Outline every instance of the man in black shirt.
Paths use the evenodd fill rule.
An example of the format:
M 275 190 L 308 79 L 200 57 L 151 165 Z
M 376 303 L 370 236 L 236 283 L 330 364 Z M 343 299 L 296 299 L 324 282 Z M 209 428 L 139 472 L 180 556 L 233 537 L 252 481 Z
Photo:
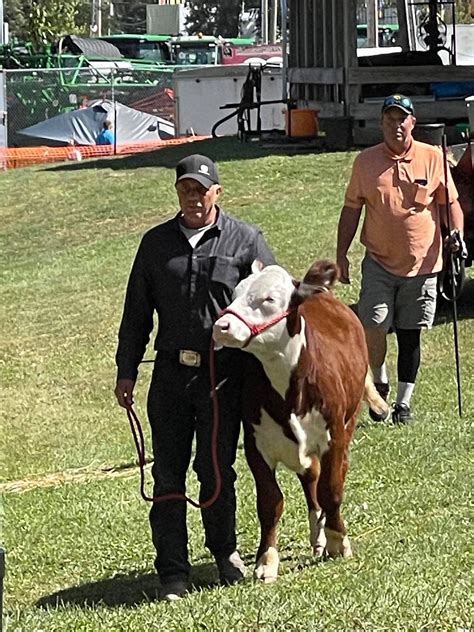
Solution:
M 209 371 L 209 354 L 212 326 L 222 310 L 230 304 L 235 286 L 251 272 L 252 263 L 258 259 L 266 265 L 274 263 L 274 258 L 260 231 L 255 227 L 228 216 L 217 205 L 221 189 L 216 165 L 206 156 L 192 155 L 178 162 L 175 181 L 181 211 L 173 218 L 153 228 L 144 235 L 135 258 L 128 284 L 116 358 L 118 372 L 115 393 L 120 407 L 131 407 L 138 370 L 153 328 L 153 316 L 156 309 L 159 325 L 154 347 L 157 353 L 148 398 L 147 412 L 152 431 L 154 496 L 184 492 L 187 472 L 191 458 L 192 442 L 196 434 L 196 451 L 193 466 L 200 483 L 200 502 L 208 501 L 215 489 L 215 478 L 212 460 L 213 415 Z M 220 496 L 210 507 L 201 510 L 207 546 L 216 560 L 221 582 L 230 584 L 243 578 L 245 569 L 236 547 L 235 520 L 235 479 L 234 465 L 241 418 L 241 383 L 244 355 L 240 350 L 220 349 L 215 351 L 216 383 L 222 385 L 218 391 L 219 409 L 218 463 L 222 481 Z M 155 564 L 161 583 L 161 598 L 171 600 L 181 597 L 188 590 L 190 569 L 187 544 L 186 503 L 179 499 L 152 504 L 150 515 L 153 542 L 157 552 Z

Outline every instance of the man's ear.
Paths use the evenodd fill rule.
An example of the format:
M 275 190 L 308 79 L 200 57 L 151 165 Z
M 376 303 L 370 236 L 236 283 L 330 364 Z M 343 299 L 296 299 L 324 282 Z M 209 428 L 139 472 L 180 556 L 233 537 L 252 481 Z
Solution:
M 255 259 L 252 264 L 251 266 L 251 270 L 252 274 L 257 273 L 262 271 L 264 267 L 265 267 L 263 262 L 258 259 Z

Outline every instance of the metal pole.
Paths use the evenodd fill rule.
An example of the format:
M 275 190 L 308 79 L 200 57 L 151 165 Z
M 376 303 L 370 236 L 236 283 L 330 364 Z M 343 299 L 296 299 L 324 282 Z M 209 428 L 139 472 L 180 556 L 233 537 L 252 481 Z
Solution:
M 112 69 L 111 76 L 111 94 L 114 111 L 113 127 L 114 135 L 113 154 L 116 155 L 117 153 L 117 111 L 115 99 L 114 78 L 114 72 Z
M 3 0 L 0 0 L 0 45 L 2 45 L 6 43 L 5 39 L 4 28 L 4 17 Z
M 271 0 L 270 27 L 270 36 L 269 34 L 270 43 L 274 44 L 276 42 L 277 36 L 278 11 L 278 0 Z
M 455 262 L 455 255 L 450 249 L 448 253 L 449 271 L 451 277 L 452 293 L 453 328 L 456 369 L 457 392 L 458 404 L 458 411 L 459 417 L 462 417 L 462 400 L 461 377 L 461 373 L 459 349 L 457 303 L 457 296 Z M 448 182 L 447 142 L 446 139 L 446 134 L 443 134 L 442 141 L 443 160 L 445 192 L 446 215 L 446 219 L 448 231 L 448 240 L 451 236 L 450 203 L 449 197 Z M 452 246 L 448 243 L 447 247 Z
M 5 574 L 5 553 L 4 549 L 0 546 L 0 632 L 2 632 L 3 628 L 3 581 Z
M 261 0 L 261 36 L 263 44 L 268 44 L 268 0 Z

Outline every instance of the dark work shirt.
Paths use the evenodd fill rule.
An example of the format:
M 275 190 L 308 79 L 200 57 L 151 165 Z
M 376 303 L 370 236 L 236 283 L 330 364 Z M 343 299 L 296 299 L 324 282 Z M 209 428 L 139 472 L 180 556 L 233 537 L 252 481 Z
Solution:
M 231 217 L 219 210 L 217 221 L 213 227 L 203 233 L 202 237 L 193 249 L 180 228 L 179 214 L 172 219 L 153 228 L 144 235 L 137 252 L 128 283 L 116 357 L 119 378 L 135 379 L 153 327 L 153 317 L 155 310 L 158 315 L 158 331 L 154 346 L 155 350 L 171 351 L 183 349 L 205 352 L 209 349 L 213 324 L 221 312 L 232 300 L 233 290 L 240 281 L 251 273 L 251 265 L 257 259 L 268 265 L 276 262 L 259 228 Z

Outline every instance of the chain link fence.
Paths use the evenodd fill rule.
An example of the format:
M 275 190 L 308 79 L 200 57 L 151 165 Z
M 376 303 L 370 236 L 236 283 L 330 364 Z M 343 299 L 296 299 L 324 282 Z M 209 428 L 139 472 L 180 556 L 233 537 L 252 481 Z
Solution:
M 5 80 L 7 147 L 22 147 L 37 144 L 37 139 L 31 139 L 18 133 L 20 130 L 63 113 L 86 107 L 96 100 L 106 99 L 162 118 L 172 123 L 174 122 L 174 104 L 173 80 L 174 66 L 156 70 L 134 69 L 102 69 L 91 67 L 77 68 L 9 70 L 4 70 Z

